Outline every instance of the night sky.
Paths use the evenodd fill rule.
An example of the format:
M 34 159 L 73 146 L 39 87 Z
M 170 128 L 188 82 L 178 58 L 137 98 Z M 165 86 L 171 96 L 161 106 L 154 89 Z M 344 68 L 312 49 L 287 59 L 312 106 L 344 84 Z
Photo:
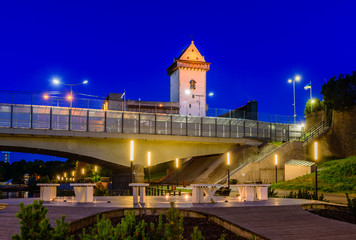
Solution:
M 214 97 L 207 99 L 210 108 L 237 108 L 253 98 L 259 102 L 259 112 L 287 115 L 293 115 L 293 87 L 286 81 L 299 73 L 302 77 L 302 81 L 296 85 L 297 116 L 303 116 L 305 104 L 309 97 L 309 92 L 302 88 L 311 80 L 314 96 L 321 98 L 320 92 L 323 82 L 342 73 L 350 73 L 356 69 L 356 20 L 355 15 L 356 1 L 308 1 L 219 1 L 180 1 L 0 1 L 0 90 L 43 92 L 54 90 L 69 90 L 64 87 L 56 87 L 51 84 L 51 78 L 58 77 L 65 83 L 74 83 L 89 79 L 89 85 L 74 88 L 78 92 L 106 97 L 109 92 L 122 92 L 126 89 L 127 98 L 156 101 L 169 101 L 169 79 L 166 70 L 183 49 L 189 45 L 192 36 L 197 47 L 211 65 L 211 69 L 207 74 L 207 90 L 214 92 Z

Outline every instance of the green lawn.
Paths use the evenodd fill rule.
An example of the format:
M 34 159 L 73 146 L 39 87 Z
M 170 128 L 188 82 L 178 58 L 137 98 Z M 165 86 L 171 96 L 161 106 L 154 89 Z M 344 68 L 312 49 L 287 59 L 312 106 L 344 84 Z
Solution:
M 343 159 L 330 160 L 318 165 L 318 190 L 322 192 L 337 193 L 356 193 L 356 157 L 351 157 Z M 293 190 L 303 189 L 310 190 L 315 190 L 315 174 L 313 173 L 291 180 L 272 184 L 272 188 L 278 189 Z

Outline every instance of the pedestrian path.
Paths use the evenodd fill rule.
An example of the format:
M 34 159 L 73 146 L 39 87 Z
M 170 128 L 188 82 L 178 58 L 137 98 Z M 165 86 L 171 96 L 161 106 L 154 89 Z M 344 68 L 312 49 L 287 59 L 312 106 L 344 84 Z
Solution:
M 308 203 L 313 203 L 314 201 L 295 199 L 284 199 L 272 198 L 266 201 L 246 202 L 238 201 L 236 197 L 220 197 L 217 204 L 191 204 L 191 199 L 181 196 L 173 197 L 147 197 L 147 203 L 145 207 L 150 208 L 169 208 L 169 202 L 174 201 L 177 207 L 214 215 L 266 238 L 273 239 L 347 239 L 356 239 L 356 225 L 342 222 L 320 217 L 303 210 L 300 205 Z M 77 204 L 70 199 L 72 198 L 66 198 L 67 202 L 60 198 L 58 201 L 44 204 L 48 209 L 47 216 L 54 227 L 56 219 L 65 214 L 67 222 L 76 220 L 99 213 L 116 209 L 125 208 L 133 208 L 132 197 L 96 197 L 95 203 Z M 0 239 L 11 239 L 11 235 L 15 233 L 19 233 L 19 220 L 14 216 L 19 210 L 18 203 L 23 202 L 26 204 L 32 203 L 34 199 L 5 199 L 0 202 L 8 204 L 6 208 L 0 210 L 0 220 L 1 224 L 0 233 Z

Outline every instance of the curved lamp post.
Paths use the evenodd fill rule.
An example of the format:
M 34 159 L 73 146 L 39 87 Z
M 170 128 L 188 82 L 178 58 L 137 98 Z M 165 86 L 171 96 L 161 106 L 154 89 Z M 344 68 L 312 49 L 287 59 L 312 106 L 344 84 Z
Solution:
M 66 97 L 70 100 L 70 108 L 72 108 L 73 96 L 73 92 L 72 88 L 75 86 L 81 85 L 84 84 L 84 85 L 88 83 L 88 80 L 85 80 L 79 83 L 69 84 L 63 83 L 58 79 L 56 78 L 52 80 L 53 84 L 58 85 L 62 85 L 71 87 L 70 88 L 70 96 Z
M 293 103 L 294 109 L 294 124 L 296 124 L 296 109 L 295 94 L 295 82 L 299 82 L 301 79 L 302 78 L 298 75 L 296 75 L 292 81 L 292 79 L 288 79 L 288 83 L 293 83 L 293 95 L 294 105 Z

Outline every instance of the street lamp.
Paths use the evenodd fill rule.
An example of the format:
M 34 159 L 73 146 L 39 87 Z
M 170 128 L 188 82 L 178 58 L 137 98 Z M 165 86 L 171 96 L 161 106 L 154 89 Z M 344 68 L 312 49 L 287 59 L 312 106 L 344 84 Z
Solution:
M 176 162 L 177 174 L 177 187 L 178 187 L 179 173 L 179 164 L 178 160 L 179 162 L 178 158 L 176 158 Z
M 315 190 L 316 200 L 318 200 L 318 190 L 317 175 L 317 168 L 318 152 L 318 142 L 314 142 L 314 152 L 315 168 Z
M 151 154 L 152 153 L 148 152 L 148 157 L 147 155 L 148 159 L 148 182 L 150 185 L 150 173 L 151 159 Z
M 293 80 L 292 79 L 288 79 L 288 83 L 293 83 L 293 93 L 294 105 L 293 103 L 294 109 L 294 124 L 296 124 L 296 110 L 295 95 L 295 82 L 299 82 L 301 79 L 302 78 L 298 75 L 297 74 Z
M 131 173 L 131 179 L 132 183 L 134 183 L 133 168 L 134 152 L 134 142 L 132 139 L 130 142 L 130 157 Z
M 73 96 L 73 89 L 72 91 L 73 86 L 76 86 L 84 84 L 84 85 L 88 83 L 88 80 L 85 80 L 79 83 L 69 84 L 63 83 L 57 78 L 55 78 L 52 80 L 53 84 L 58 85 L 62 85 L 69 86 L 70 88 L 70 95 L 68 96 L 67 97 L 68 100 L 70 100 L 70 108 L 72 108 Z
M 278 180 L 277 169 L 278 160 L 278 156 L 276 153 L 275 155 L 275 180 L 276 184 Z
M 228 173 L 228 189 L 230 189 L 230 154 L 228 151 L 227 155 L 227 159 Z

